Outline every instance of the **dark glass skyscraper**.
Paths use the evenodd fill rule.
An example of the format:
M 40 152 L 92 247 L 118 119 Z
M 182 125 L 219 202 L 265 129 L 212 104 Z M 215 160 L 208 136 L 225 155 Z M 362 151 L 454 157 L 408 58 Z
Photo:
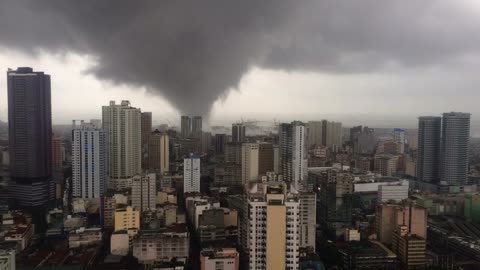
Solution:
M 10 197 L 15 200 L 16 205 L 20 207 L 32 208 L 45 206 L 52 195 L 51 181 L 52 171 L 52 145 L 51 99 L 50 76 L 41 72 L 34 72 L 32 68 L 26 67 L 21 67 L 16 70 L 7 71 L 8 99 L 10 174 L 13 182 L 10 188 Z
M 442 184 L 453 185 L 463 185 L 467 184 L 468 162 L 468 148 L 470 133 L 470 114 L 468 113 L 451 112 L 451 113 L 443 113 L 441 146 L 442 154 L 440 176 Z
M 431 116 L 425 116 L 423 117 L 419 117 L 418 134 L 417 164 L 417 179 L 424 182 L 434 183 L 438 182 L 439 176 L 440 147 L 441 127 L 441 117 Z

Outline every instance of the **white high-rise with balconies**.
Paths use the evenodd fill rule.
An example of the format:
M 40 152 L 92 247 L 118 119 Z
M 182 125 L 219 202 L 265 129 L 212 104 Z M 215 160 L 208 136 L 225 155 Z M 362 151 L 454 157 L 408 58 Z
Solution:
M 200 191 L 200 178 L 201 174 L 200 167 L 200 157 L 192 155 L 189 157 L 184 159 L 184 193 L 196 192 L 199 193 Z
M 291 184 L 297 189 L 299 189 L 305 185 L 307 174 L 308 161 L 306 155 L 307 153 L 305 140 L 306 136 L 304 123 L 295 121 L 289 124 L 285 123 L 280 125 L 279 129 L 280 151 L 280 158 L 282 173 L 286 181 Z
M 100 198 L 106 189 L 107 175 L 107 161 L 106 136 L 104 131 L 98 122 L 92 120 L 91 123 L 86 123 L 82 120 L 78 126 L 74 119 L 72 127 L 72 196 L 86 199 L 95 198 Z
M 107 135 L 108 159 L 108 172 L 115 187 L 122 181 L 126 179 L 131 179 L 133 176 L 141 174 L 142 149 L 141 144 L 141 111 L 139 108 L 131 107 L 129 101 L 124 100 L 119 104 L 115 104 L 115 101 L 110 101 L 109 106 L 103 106 L 103 128 Z

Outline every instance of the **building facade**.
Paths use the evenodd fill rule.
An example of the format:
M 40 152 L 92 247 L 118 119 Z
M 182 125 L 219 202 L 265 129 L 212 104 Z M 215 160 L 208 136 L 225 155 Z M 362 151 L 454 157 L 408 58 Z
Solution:
M 159 132 L 157 129 L 151 135 L 149 139 L 149 155 L 148 153 L 149 172 L 154 172 L 162 175 L 165 173 L 169 172 L 170 159 L 169 144 L 169 138 L 168 134 Z
M 144 170 L 148 169 L 148 154 L 149 138 L 152 131 L 152 113 L 150 112 L 142 112 L 141 115 L 141 137 L 142 159 L 142 169 Z
M 440 155 L 441 121 L 441 117 L 427 116 L 419 117 L 418 132 L 418 144 L 417 153 L 416 176 L 419 181 L 433 183 L 438 182 L 439 178 L 439 174 L 440 166 L 439 168 Z
M 232 142 L 235 143 L 241 143 L 245 142 L 246 138 L 246 129 L 244 124 L 242 123 L 238 123 L 236 124 L 232 124 Z
M 133 177 L 132 184 L 132 188 L 131 190 L 132 194 L 131 198 L 132 202 L 131 206 L 138 210 L 142 213 L 146 211 L 155 210 L 156 206 L 156 197 L 157 193 L 156 186 L 156 174 L 146 174 L 148 175 L 137 176 Z
M 234 248 L 222 248 L 220 249 L 203 249 L 200 254 L 201 270 L 216 270 L 220 269 L 227 270 L 239 270 L 239 255 L 238 251 Z
M 280 139 L 279 153 L 282 171 L 282 174 L 287 182 L 291 184 L 297 189 L 301 189 L 305 184 L 308 164 L 306 147 L 305 142 L 306 135 L 305 132 L 305 127 L 303 123 L 296 121 L 289 124 L 287 123 L 280 124 L 279 131 L 279 141 Z
M 201 174 L 200 167 L 200 157 L 191 155 L 190 157 L 184 159 L 184 193 L 196 192 L 199 193 L 200 191 L 200 178 Z
M 185 139 L 190 137 L 192 132 L 192 119 L 188 116 L 181 116 L 181 138 Z
M 393 131 L 393 139 L 395 143 L 396 143 L 398 147 L 397 149 L 399 154 L 403 154 L 405 151 L 405 131 L 404 129 L 396 128 Z
M 139 262 L 143 264 L 151 264 L 154 262 L 170 261 L 175 258 L 179 261 L 185 261 L 189 254 L 189 242 L 190 240 L 189 235 L 185 228 L 182 229 L 173 228 L 159 231 L 143 231 L 134 238 L 133 243 L 133 256 L 138 259 Z
M 11 188 L 11 198 L 15 199 L 16 204 L 21 207 L 40 207 L 46 205 L 49 200 L 55 198 L 54 186 L 51 182 L 52 174 L 52 129 L 50 76 L 42 72 L 34 72 L 32 68 L 26 67 L 21 67 L 16 70 L 7 70 L 8 106 L 9 146 L 9 163 L 10 175 L 13 181 Z
M 201 138 L 202 132 L 202 117 L 200 116 L 194 116 L 192 119 L 192 130 L 191 137 L 193 137 L 199 139 Z
M 242 184 L 248 184 L 246 183 L 257 181 L 259 178 L 259 144 L 253 143 L 242 143 L 241 157 L 242 179 Z
M 450 112 L 452 113 L 444 113 L 442 122 L 441 157 L 441 165 L 440 176 L 441 184 L 452 185 L 463 185 L 467 184 L 468 162 L 468 148 L 470 136 L 470 114 L 468 113 Z
M 103 129 L 105 130 L 107 138 L 108 160 L 108 172 L 110 177 L 114 182 L 114 186 L 118 180 L 126 179 L 141 174 L 142 151 L 141 142 L 141 112 L 139 108 L 131 107 L 129 101 L 124 100 L 119 104 L 115 104 L 115 101 L 110 101 L 109 106 L 103 106 Z
M 105 131 L 101 127 L 94 124 L 81 121 L 79 126 L 74 119 L 72 126 L 72 196 L 85 199 L 96 198 L 100 198 L 106 190 L 107 180 L 107 160 L 106 137 Z
M 298 199 L 287 193 L 287 189 L 285 184 L 271 186 L 257 184 L 250 192 L 248 200 L 249 221 L 249 261 L 250 269 L 265 269 L 269 270 L 280 269 L 290 269 L 294 270 L 298 269 L 299 261 L 299 243 L 300 245 L 299 212 L 300 204 Z

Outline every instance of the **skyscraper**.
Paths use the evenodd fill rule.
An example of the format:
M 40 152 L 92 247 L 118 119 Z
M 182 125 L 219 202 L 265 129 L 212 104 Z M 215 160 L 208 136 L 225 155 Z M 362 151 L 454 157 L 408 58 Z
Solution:
M 218 154 L 223 154 L 225 149 L 225 145 L 227 142 L 227 138 L 226 134 L 215 134 L 214 141 L 215 139 L 215 152 Z
M 403 154 L 405 150 L 405 129 L 395 128 L 393 132 L 393 139 L 396 144 L 397 142 L 398 150 L 397 152 L 400 154 Z
M 241 157 L 242 175 L 242 184 L 247 184 L 253 181 L 257 181 L 259 177 L 259 144 L 253 143 L 243 143 L 241 153 L 242 159 Z
M 199 139 L 201 138 L 202 132 L 202 117 L 200 116 L 194 116 L 192 120 L 192 128 L 191 137 L 193 137 Z
M 306 139 L 308 149 L 314 145 L 321 145 L 326 146 L 330 148 L 339 147 L 342 145 L 342 123 L 338 122 L 335 122 L 324 120 L 320 121 L 312 121 L 308 122 L 307 127 L 307 132 Z
M 142 158 L 142 169 L 145 170 L 148 168 L 148 150 L 149 138 L 152 131 L 152 113 L 150 112 L 142 112 L 141 115 L 141 136 Z
M 419 117 L 418 134 L 417 164 L 417 180 L 425 182 L 437 182 L 439 178 L 440 143 L 441 131 L 441 118 L 433 116 L 427 116 L 423 117 Z
M 455 185 L 462 185 L 467 184 L 468 162 L 468 148 L 470 133 L 470 113 L 451 112 L 443 114 L 441 149 L 442 153 L 440 176 L 442 184 Z
M 118 105 L 114 101 L 110 101 L 110 106 L 103 106 L 103 129 L 105 130 L 107 137 L 108 161 L 108 171 L 111 180 L 115 181 L 114 185 L 118 184 L 119 180 L 131 178 L 141 173 L 141 112 L 139 108 L 131 107 L 129 101 L 124 100 Z
M 248 206 L 250 218 L 248 223 L 249 231 L 249 259 L 250 269 L 298 269 L 300 238 L 299 218 L 300 204 L 298 198 L 287 192 L 287 188 L 285 184 L 268 185 L 256 184 L 257 186 L 251 189 L 248 195 Z
M 235 143 L 240 143 L 245 142 L 245 138 L 246 132 L 245 125 L 242 123 L 235 123 L 237 124 L 232 124 L 232 142 Z
M 200 157 L 199 157 L 192 155 L 189 157 L 184 159 L 184 193 L 195 192 L 200 192 L 200 178 L 201 174 L 200 169 Z
M 322 138 L 323 142 L 323 144 L 333 150 L 342 146 L 342 124 L 343 123 L 324 120 L 322 122 L 323 126 L 322 130 L 323 134 Z
M 306 137 L 307 147 L 310 148 L 314 146 L 315 145 L 323 145 L 323 125 L 322 121 L 309 121 L 307 125 L 307 133 Z
M 305 127 L 303 123 L 296 121 L 289 124 L 287 123 L 282 123 L 279 128 L 280 152 L 280 159 L 283 177 L 288 183 L 293 184 L 295 188 L 299 189 L 304 185 L 305 185 L 308 162 L 306 156 L 307 152 L 305 148 Z
M 169 166 L 170 162 L 169 155 L 169 136 L 157 130 L 155 130 L 152 134 L 149 139 L 149 154 L 148 158 L 149 164 L 149 171 L 154 172 L 158 174 L 163 174 L 169 171 Z
M 80 125 L 76 125 L 75 119 L 72 124 L 72 196 L 86 199 L 95 198 L 100 198 L 104 193 L 106 189 L 107 173 L 107 159 L 106 138 L 105 131 L 101 127 L 91 123 L 85 123 L 81 121 Z
M 274 156 L 275 152 L 274 145 L 270 143 L 261 143 L 259 144 L 258 161 L 259 161 L 258 168 L 258 172 L 260 176 L 264 175 L 268 172 L 275 172 L 274 161 Z
M 14 183 L 11 187 L 12 196 L 18 206 L 28 208 L 45 206 L 50 198 L 54 198 L 54 187 L 51 183 L 52 171 L 52 136 L 50 76 L 41 72 L 34 72 L 32 68 L 26 67 L 21 67 L 16 70 L 7 71 L 9 133 L 10 175 Z
M 192 132 L 192 119 L 188 116 L 181 116 L 181 138 L 185 138 L 183 139 L 190 137 Z

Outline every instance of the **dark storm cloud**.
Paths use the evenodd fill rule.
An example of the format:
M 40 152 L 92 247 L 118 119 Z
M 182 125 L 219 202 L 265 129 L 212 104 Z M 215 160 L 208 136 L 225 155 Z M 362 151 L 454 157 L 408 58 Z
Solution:
M 208 114 L 212 104 L 230 88 L 236 86 L 244 73 L 252 66 L 289 70 L 332 72 L 363 72 L 380 70 L 390 64 L 410 66 L 441 65 L 460 55 L 475 52 L 480 48 L 478 14 L 456 1 L 387 1 L 383 0 L 345 1 L 294 1 L 272 0 L 165 1 L 87 0 L 78 1 L 56 0 L 1 0 L 0 5 L 0 46 L 36 53 L 37 49 L 55 52 L 73 52 L 91 55 L 98 59 L 98 64 L 90 71 L 99 78 L 121 84 L 144 86 L 167 99 L 182 112 L 194 114 Z

